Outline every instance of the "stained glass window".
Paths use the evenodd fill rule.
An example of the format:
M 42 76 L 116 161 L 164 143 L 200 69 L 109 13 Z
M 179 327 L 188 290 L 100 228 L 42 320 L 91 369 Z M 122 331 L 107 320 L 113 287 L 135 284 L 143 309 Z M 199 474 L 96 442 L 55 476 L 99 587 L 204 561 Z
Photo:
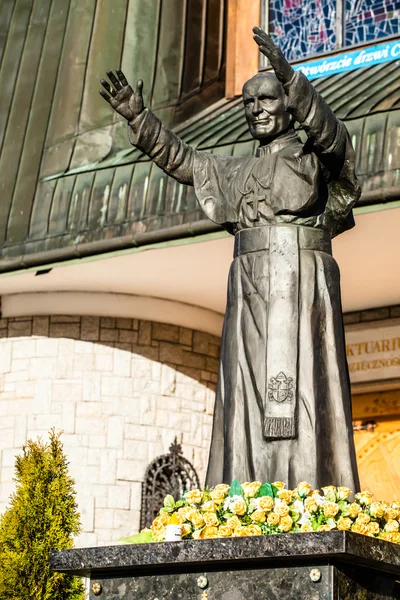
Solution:
M 281 48 L 288 60 L 292 61 L 333 50 L 339 47 L 353 45 L 376 40 L 400 33 L 400 0 L 264 0 L 264 15 L 263 26 L 268 29 L 275 42 Z M 343 23 L 340 21 L 343 12 Z M 336 37 L 338 31 L 340 40 Z
M 399 33 L 400 3 L 392 0 L 346 0 L 345 9 L 345 45 L 351 45 L 374 40 Z
M 269 8 L 269 31 L 275 42 L 282 50 L 288 60 L 295 60 L 309 55 L 328 51 L 335 48 L 336 37 L 335 33 L 336 19 L 336 0 L 271 0 Z

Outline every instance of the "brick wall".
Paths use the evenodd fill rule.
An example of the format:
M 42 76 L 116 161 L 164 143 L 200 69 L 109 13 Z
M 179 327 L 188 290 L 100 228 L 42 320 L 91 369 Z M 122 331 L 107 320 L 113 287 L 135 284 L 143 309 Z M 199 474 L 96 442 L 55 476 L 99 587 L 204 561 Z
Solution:
M 393 305 L 395 306 L 382 307 L 378 308 L 352 312 L 346 313 L 343 316 L 344 322 L 344 326 L 349 325 L 361 323 L 367 323 L 382 320 L 400 318 L 400 305 Z
M 139 522 L 141 483 L 147 464 L 157 456 L 166 453 L 176 434 L 183 445 L 184 456 L 193 462 L 201 481 L 204 480 L 211 430 L 219 350 L 219 339 L 211 335 L 176 326 L 132 319 L 68 316 L 0 318 L 0 485 L 0 506 L 3 510 L 14 487 L 12 482 L 14 458 L 28 438 L 47 437 L 48 430 L 53 426 L 64 431 L 62 439 L 70 462 L 70 470 L 75 479 L 84 530 L 78 541 L 79 546 L 108 544 L 137 530 Z

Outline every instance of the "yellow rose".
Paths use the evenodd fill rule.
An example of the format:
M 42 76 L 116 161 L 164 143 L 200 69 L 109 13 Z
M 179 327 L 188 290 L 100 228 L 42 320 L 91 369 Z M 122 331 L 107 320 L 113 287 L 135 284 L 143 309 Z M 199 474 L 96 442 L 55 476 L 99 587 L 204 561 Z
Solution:
M 396 519 L 397 515 L 397 510 L 393 508 L 389 507 L 384 511 L 384 516 L 386 521 Z
M 186 521 L 190 521 L 192 516 L 195 511 L 197 510 L 190 506 L 186 506 L 181 508 L 178 510 L 179 515 L 180 513 Z
M 353 503 L 348 506 L 349 516 L 353 519 L 355 519 L 361 511 L 361 507 L 356 503 Z
M 219 484 L 212 488 L 212 491 L 224 494 L 225 496 L 228 494 L 230 487 L 228 484 Z
M 340 500 L 344 500 L 348 498 L 351 495 L 352 491 L 350 488 L 342 486 L 341 486 L 337 488 L 337 499 Z
M 325 502 L 322 507 L 325 517 L 335 517 L 338 512 L 339 512 L 340 508 L 336 503 L 332 502 Z
M 357 518 L 356 522 L 361 524 L 366 525 L 370 522 L 370 516 L 364 513 L 360 513 Z
M 182 514 L 177 514 L 177 518 L 179 522 L 179 524 L 183 524 L 185 521 L 186 520 Z
M 261 487 L 262 483 L 259 481 L 256 481 L 252 482 L 246 482 L 242 484 L 242 487 L 244 492 L 249 498 L 253 498 L 256 494 L 259 488 Z
M 311 486 L 309 483 L 305 482 L 300 482 L 297 487 L 297 492 L 299 496 L 304 498 L 305 497 L 309 494 L 311 490 Z
M 259 526 L 255 524 L 252 524 L 247 527 L 247 534 L 250 536 L 255 536 L 262 535 L 262 531 L 260 527 Z
M 273 499 L 269 496 L 264 496 L 259 499 L 258 503 L 259 509 L 263 510 L 264 511 L 269 511 L 273 509 L 274 503 Z
M 293 496 L 293 492 L 289 490 L 282 490 L 278 492 L 279 499 L 280 499 L 288 504 L 289 504 L 292 502 Z
M 221 492 L 221 493 L 226 495 L 229 491 L 230 487 L 227 483 L 219 483 L 219 484 L 214 486 L 212 489 L 217 492 Z
M 271 525 L 276 525 L 279 523 L 280 519 L 279 515 L 278 514 L 274 512 L 270 512 L 267 518 L 268 523 Z
M 198 530 L 194 530 L 192 534 L 192 538 L 197 540 L 201 538 L 202 530 L 200 529 L 196 529 Z
M 233 516 L 229 518 L 228 519 L 226 523 L 226 524 L 229 528 L 232 531 L 241 526 L 241 522 L 239 518 L 237 516 Z
M 331 486 L 326 486 L 321 488 L 324 494 L 325 498 L 331 502 L 335 502 L 336 501 L 336 497 L 337 491 L 335 486 L 329 485 Z
M 225 498 L 225 494 L 223 492 L 219 491 L 212 490 L 210 493 L 212 499 L 215 504 L 219 505 L 223 503 Z
M 244 500 L 240 499 L 235 501 L 233 505 L 231 505 L 231 511 L 235 514 L 241 516 L 245 515 L 246 509 L 246 504 Z
M 392 508 L 396 510 L 397 512 L 398 517 L 400 517 L 400 503 L 398 502 L 392 502 L 390 506 Z
M 215 503 L 211 500 L 205 502 L 201 505 L 201 509 L 205 512 L 214 512 L 216 511 L 216 507 Z
M 292 528 L 293 522 L 292 518 L 288 515 L 281 517 L 279 524 L 279 529 L 283 532 L 288 532 Z
M 372 503 L 372 499 L 373 495 L 367 490 L 365 490 L 355 495 L 355 498 L 360 504 L 368 506 Z
M 191 527 L 189 523 L 184 523 L 182 526 L 182 537 L 185 537 L 190 534 L 191 530 Z
M 369 524 L 368 522 L 367 529 L 368 533 L 375 535 L 379 534 L 380 528 L 378 523 L 376 522 L 370 522 Z
M 204 525 L 204 519 L 202 515 L 198 511 L 194 511 L 192 515 L 191 516 L 190 520 L 197 529 L 203 527 Z
M 346 517 L 347 518 L 340 518 L 337 523 L 337 526 L 338 530 L 342 530 L 346 531 L 350 530 L 353 524 L 352 520 L 351 519 Z
M 284 483 L 280 481 L 277 481 L 272 483 L 272 485 L 276 487 L 279 490 L 281 490 L 285 488 L 285 483 Z
M 210 512 L 203 514 L 204 521 L 206 526 L 217 526 L 218 524 L 218 519 L 215 513 Z
M 230 537 L 232 532 L 232 530 L 226 525 L 220 525 L 218 529 L 218 535 L 221 537 Z
M 208 526 L 203 529 L 200 536 L 203 539 L 209 539 L 214 538 L 218 536 L 218 528 L 214 526 Z
M 169 518 L 169 514 L 165 512 L 161 513 L 160 514 L 160 515 L 155 518 L 154 522 L 160 523 L 165 526 L 166 525 L 168 524 Z
M 257 510 L 253 512 L 251 516 L 253 522 L 260 522 L 262 523 L 266 521 L 266 516 L 263 510 Z
M 351 531 L 357 533 L 365 535 L 367 532 L 367 525 L 356 521 L 352 526 Z
M 381 532 L 379 536 L 379 538 L 388 541 L 393 541 L 393 536 L 397 535 L 389 532 Z
M 165 526 L 159 521 L 155 520 L 151 526 L 151 528 L 150 528 L 153 534 L 153 538 L 154 536 L 164 536 L 165 538 Z
M 304 504 L 306 510 L 311 513 L 313 512 L 317 512 L 319 507 L 318 506 L 314 498 L 312 497 L 310 497 L 305 499 Z
M 392 536 L 392 541 L 395 543 L 400 544 L 400 532 L 398 532 L 391 534 Z
M 330 531 L 330 526 L 328 525 L 320 525 L 317 530 L 319 532 L 323 532 Z
M 190 503 L 200 504 L 202 500 L 202 491 L 198 489 L 193 489 L 185 494 L 185 498 L 189 504 Z
M 288 505 L 284 502 L 279 500 L 275 504 L 274 510 L 276 514 L 280 516 L 281 517 L 285 516 L 289 514 L 289 509 Z
M 164 542 L 165 540 L 165 532 L 156 533 L 152 532 L 152 541 L 155 542 Z
M 374 518 L 381 519 L 385 514 L 385 510 L 381 502 L 374 502 L 376 503 L 372 503 L 369 509 L 370 515 Z
M 391 533 L 395 533 L 399 531 L 399 522 L 391 519 L 392 520 L 388 520 L 384 528 L 385 532 Z
M 304 523 L 301 527 L 300 531 L 303 532 L 312 532 L 313 530 L 312 526 L 310 524 L 306 523 Z
M 232 534 L 232 537 L 244 537 L 248 535 L 247 528 L 248 527 L 241 526 L 239 527 L 237 527 Z

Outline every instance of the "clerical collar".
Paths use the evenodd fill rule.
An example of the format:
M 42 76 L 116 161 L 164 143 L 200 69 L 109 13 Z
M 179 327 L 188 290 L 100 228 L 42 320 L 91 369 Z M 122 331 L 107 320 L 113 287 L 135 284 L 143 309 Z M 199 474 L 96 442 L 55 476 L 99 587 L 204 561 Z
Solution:
M 266 155 L 266 154 L 275 153 L 292 144 L 296 141 L 301 142 L 294 129 L 290 129 L 272 141 L 268 144 L 264 146 L 259 146 L 256 151 L 256 156 L 259 157 Z

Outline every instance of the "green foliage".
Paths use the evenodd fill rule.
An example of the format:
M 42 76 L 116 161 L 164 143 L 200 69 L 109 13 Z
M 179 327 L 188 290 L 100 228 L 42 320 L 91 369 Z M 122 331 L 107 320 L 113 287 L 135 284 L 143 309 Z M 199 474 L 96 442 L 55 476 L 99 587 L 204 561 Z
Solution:
M 152 533 L 150 529 L 145 529 L 139 533 L 128 537 L 126 538 L 122 538 L 118 540 L 118 543 L 123 544 L 137 544 L 150 543 L 153 541 L 152 537 Z
M 74 490 L 74 481 L 68 474 L 68 463 L 63 451 L 60 435 L 51 430 L 49 443 L 29 440 L 23 448 L 22 455 L 16 456 L 15 471 L 16 492 L 12 495 L 10 505 L 0 520 L 0 600 L 83 600 L 83 586 L 80 578 L 52 572 L 49 566 L 49 551 L 73 548 L 73 538 L 81 531 L 80 520 Z
M 238 495 L 244 495 L 243 489 L 241 485 L 237 479 L 234 479 L 230 486 L 230 490 L 229 491 L 228 496 L 231 497 Z
M 164 500 L 164 506 L 160 509 L 160 513 L 163 512 L 171 513 L 178 509 L 179 508 L 184 505 L 184 500 L 178 500 L 175 504 L 175 501 L 172 495 L 167 495 Z
M 269 482 L 265 482 L 267 483 L 262 484 L 258 490 L 255 497 L 258 498 L 268 496 L 272 498 L 277 497 L 278 493 L 278 488 Z

